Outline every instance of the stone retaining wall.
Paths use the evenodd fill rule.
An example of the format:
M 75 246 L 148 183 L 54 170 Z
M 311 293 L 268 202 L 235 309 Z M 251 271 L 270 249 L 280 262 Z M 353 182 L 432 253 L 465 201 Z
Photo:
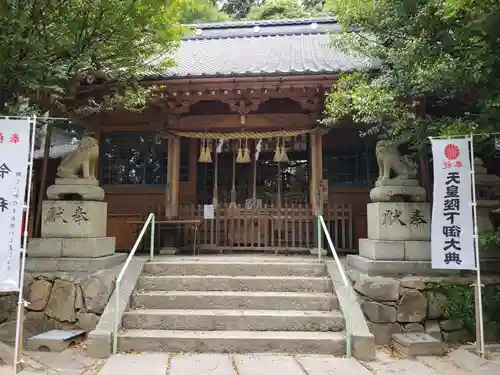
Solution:
M 449 313 L 448 309 L 452 303 L 447 295 L 435 285 L 456 285 L 467 286 L 473 282 L 473 278 L 463 277 L 438 278 L 422 277 L 406 277 L 399 279 L 384 277 L 375 277 L 349 272 L 363 312 L 367 320 L 367 324 L 374 335 L 377 345 L 389 345 L 393 333 L 410 332 L 426 332 L 441 340 L 452 342 L 462 342 L 474 339 L 474 332 L 460 319 L 448 319 Z M 495 322 L 489 322 L 486 318 L 485 323 L 486 339 L 492 341 L 500 339 L 498 325 L 493 329 L 487 329 L 488 324 L 499 324 Z M 483 280 L 486 285 L 500 285 L 500 279 L 497 277 Z M 473 302 L 468 305 L 473 310 Z M 496 296 L 500 299 L 500 295 Z
M 95 328 L 113 291 L 119 268 L 114 267 L 91 274 L 77 273 L 62 273 L 46 274 L 26 273 L 25 278 L 24 295 L 26 300 L 30 302 L 25 310 L 24 331 L 24 339 L 52 329 L 73 329 L 77 328 L 90 331 Z M 13 343 L 15 336 L 17 293 L 5 293 L 0 295 L 0 342 Z

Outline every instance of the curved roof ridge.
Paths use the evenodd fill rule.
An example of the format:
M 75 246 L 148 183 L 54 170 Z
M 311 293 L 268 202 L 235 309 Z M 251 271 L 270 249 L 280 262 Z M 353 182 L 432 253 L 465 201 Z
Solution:
M 337 18 L 333 16 L 327 16 L 323 17 L 317 17 L 293 19 L 264 20 L 244 21 L 232 21 L 216 22 L 204 23 L 186 24 L 185 26 L 192 28 L 201 29 L 224 29 L 245 27 L 262 26 L 280 26 L 299 25 L 303 25 L 313 23 L 337 23 Z

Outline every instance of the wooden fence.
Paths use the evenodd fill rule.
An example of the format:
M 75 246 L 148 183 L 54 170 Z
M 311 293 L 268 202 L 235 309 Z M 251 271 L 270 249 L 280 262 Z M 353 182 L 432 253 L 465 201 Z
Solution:
M 278 207 L 272 204 L 265 204 L 257 210 L 247 210 L 243 204 L 230 208 L 228 204 L 220 204 L 214 213 L 214 219 L 205 220 L 199 231 L 199 239 L 200 249 L 211 250 L 233 249 L 238 250 L 270 250 L 283 248 L 292 249 L 307 249 L 316 246 L 316 219 L 309 204 L 292 203 L 282 207 Z M 352 207 L 348 204 L 333 204 L 324 207 L 323 216 L 331 234 L 334 245 L 338 250 L 354 248 Z M 179 219 L 204 219 L 204 205 L 187 204 L 179 206 Z M 189 228 L 179 229 L 182 247 L 191 247 L 194 239 L 193 229 Z

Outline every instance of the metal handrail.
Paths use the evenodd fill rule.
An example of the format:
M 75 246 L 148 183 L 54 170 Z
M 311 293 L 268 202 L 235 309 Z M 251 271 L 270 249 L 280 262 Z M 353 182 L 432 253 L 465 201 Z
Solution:
M 320 245 L 321 231 L 322 228 L 325 235 L 331 251 L 335 260 L 337 267 L 341 276 L 342 281 L 347 291 L 349 300 L 351 299 L 351 289 L 350 284 L 345 272 L 344 268 L 341 263 L 334 245 L 323 217 L 322 215 L 318 215 L 318 219 L 320 226 L 318 229 L 318 242 Z M 346 327 L 346 356 L 351 358 L 351 330 L 350 317 L 348 312 L 344 312 L 344 315 Z M 319 244 L 318 248 L 318 252 L 321 253 L 321 247 Z M 321 259 L 321 255 L 318 255 L 320 261 Z
M 155 213 L 150 213 L 129 254 L 116 280 L 115 287 L 115 306 L 114 310 L 115 316 L 114 322 L 113 339 L 113 354 L 117 354 L 118 344 L 119 313 L 120 289 L 120 284 L 129 265 L 139 245 L 140 244 L 149 224 L 151 224 L 150 251 L 150 261 L 152 261 L 154 256 L 154 243 L 155 221 Z

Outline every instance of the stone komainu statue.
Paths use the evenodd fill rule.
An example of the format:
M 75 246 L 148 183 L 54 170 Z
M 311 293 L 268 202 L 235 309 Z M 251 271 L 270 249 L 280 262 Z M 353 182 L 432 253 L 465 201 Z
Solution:
M 376 157 L 379 169 L 379 175 L 378 180 L 386 180 L 391 178 L 391 169 L 396 176 L 393 178 L 402 180 L 415 179 L 417 174 L 417 170 L 414 164 L 406 155 L 402 156 L 399 152 L 395 143 L 388 140 L 379 140 L 376 145 Z
M 80 142 L 78 149 L 64 157 L 57 170 L 57 177 L 62 178 L 79 178 L 95 180 L 96 179 L 97 161 L 99 154 L 99 146 L 97 140 L 89 136 L 84 136 Z

